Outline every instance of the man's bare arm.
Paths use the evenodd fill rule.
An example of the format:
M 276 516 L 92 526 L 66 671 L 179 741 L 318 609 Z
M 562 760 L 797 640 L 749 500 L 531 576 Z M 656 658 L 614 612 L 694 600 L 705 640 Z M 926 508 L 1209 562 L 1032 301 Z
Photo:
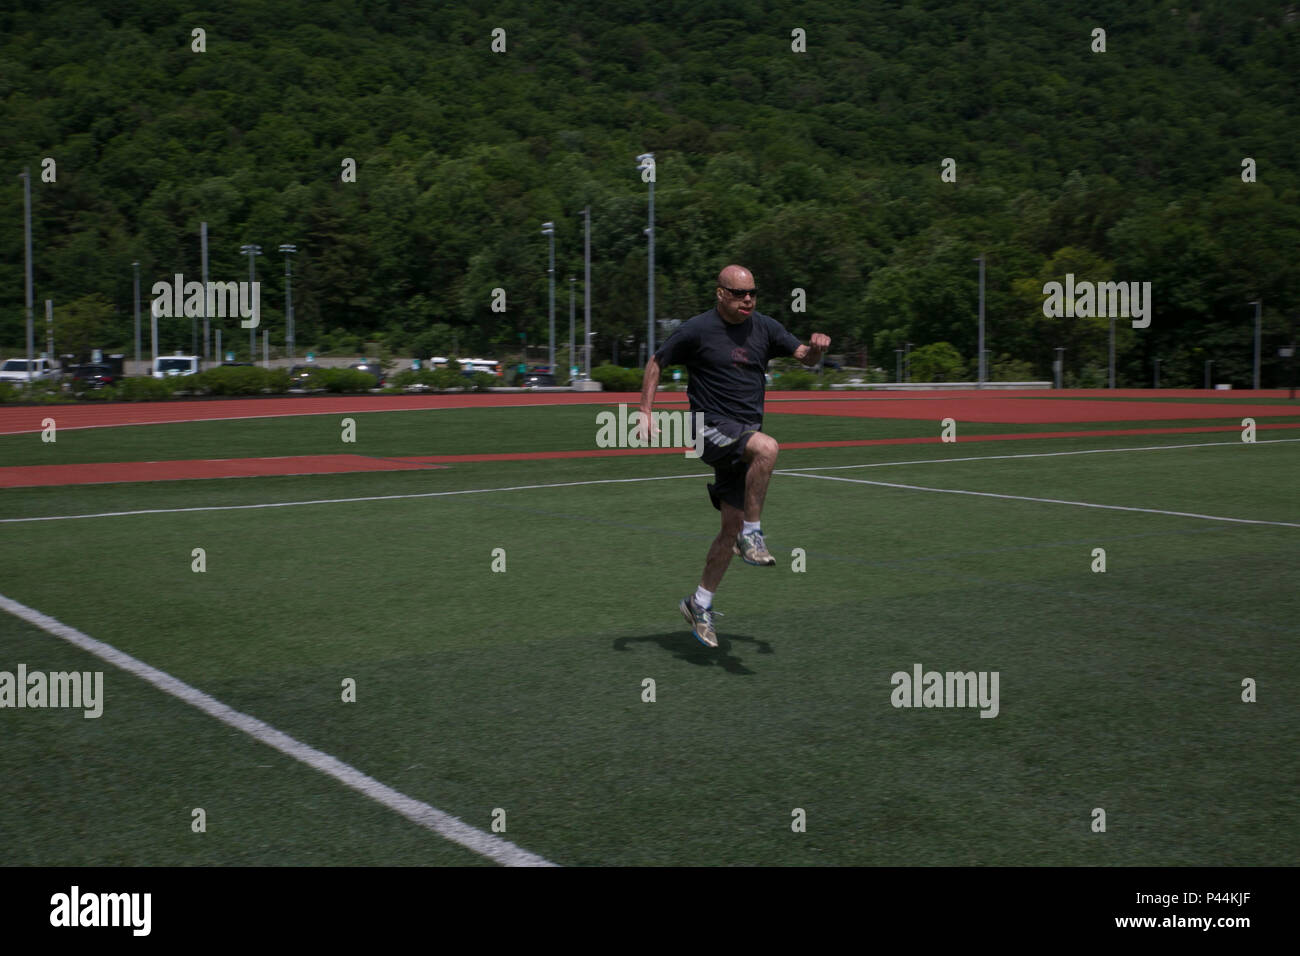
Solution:
M 643 385 L 639 409 L 641 413 L 639 429 L 642 433 L 642 439 L 648 442 L 650 438 L 655 432 L 652 413 L 655 396 L 661 373 L 656 359 L 652 356 L 647 363 L 643 375 Z
M 813 333 L 810 345 L 801 345 L 794 351 L 794 357 L 807 367 L 815 366 L 822 358 L 830 343 L 829 337 L 821 333 Z
M 652 356 L 646 365 L 643 376 L 643 384 L 639 408 L 644 413 L 649 413 L 652 409 L 661 372 L 656 359 Z

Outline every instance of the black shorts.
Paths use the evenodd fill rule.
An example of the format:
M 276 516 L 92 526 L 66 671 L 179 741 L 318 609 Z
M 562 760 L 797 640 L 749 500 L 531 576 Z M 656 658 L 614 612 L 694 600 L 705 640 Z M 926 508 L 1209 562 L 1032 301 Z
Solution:
M 715 470 L 715 481 L 707 486 L 712 506 L 721 511 L 721 501 L 743 510 L 745 487 L 748 465 L 744 458 L 744 452 L 750 437 L 761 430 L 760 424 L 746 424 L 727 420 L 714 419 L 706 421 L 703 431 L 703 447 L 701 459 Z

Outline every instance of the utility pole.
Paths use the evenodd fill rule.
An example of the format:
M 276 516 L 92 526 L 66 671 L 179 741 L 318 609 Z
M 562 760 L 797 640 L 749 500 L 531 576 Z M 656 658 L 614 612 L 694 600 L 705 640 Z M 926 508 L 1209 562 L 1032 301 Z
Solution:
M 240 247 L 240 252 L 249 256 L 250 272 L 250 298 L 252 295 L 252 289 L 255 282 L 255 258 L 262 254 L 260 245 L 252 244 L 246 244 Z M 249 330 L 250 336 L 250 363 L 255 362 L 256 358 L 256 328 L 251 326 Z
M 1260 390 L 1261 366 L 1261 332 L 1262 300 L 1256 300 L 1252 303 L 1255 307 L 1254 355 L 1253 389 Z
M 297 252 L 296 244 L 285 244 L 279 245 L 279 251 L 285 254 L 285 281 L 286 303 L 286 350 L 290 359 L 294 358 L 295 348 L 295 339 L 294 316 L 291 291 L 291 276 L 290 255 Z
M 203 288 L 203 361 L 205 365 L 210 359 L 210 331 L 208 305 L 209 301 L 208 284 L 209 275 L 208 270 L 208 245 L 207 222 L 203 221 L 201 225 L 201 268 Z
M 554 222 L 548 221 L 542 224 L 542 234 L 549 237 L 549 260 L 548 269 L 549 291 L 549 305 L 548 309 L 549 325 L 549 343 L 548 362 L 551 373 L 555 374 L 555 343 L 554 300 L 555 296 L 554 281 L 554 239 L 555 231 Z
M 24 182 L 24 220 L 25 242 L 25 279 L 26 301 L 26 332 L 27 382 L 30 387 L 33 380 L 33 291 L 30 180 L 29 167 L 20 176 Z
M 983 388 L 987 373 L 985 351 L 985 258 L 982 253 L 977 259 L 979 266 L 979 304 L 978 327 L 978 377 L 977 388 Z
M 584 254 L 584 306 L 585 328 L 584 343 L 585 365 L 584 378 L 590 380 L 591 364 L 591 260 L 590 254 L 591 224 L 590 206 L 586 206 L 583 212 L 585 223 Z
M 138 365 L 141 361 L 141 334 L 140 311 L 139 268 L 139 261 L 132 262 L 134 277 L 134 337 L 135 361 Z

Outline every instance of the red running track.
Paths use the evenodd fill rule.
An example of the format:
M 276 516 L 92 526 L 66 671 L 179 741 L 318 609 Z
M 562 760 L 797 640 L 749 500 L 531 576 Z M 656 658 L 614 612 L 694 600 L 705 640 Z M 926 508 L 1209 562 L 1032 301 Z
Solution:
M 1027 424 L 1093 421 L 1172 420 L 1195 418 L 1267 417 L 1300 414 L 1300 402 L 1286 405 L 1187 404 L 1149 401 L 1155 393 L 1149 390 L 1106 390 L 1109 398 L 1149 399 L 1135 402 L 1097 401 L 1097 390 L 1000 390 L 995 393 L 971 389 L 958 391 L 821 393 L 768 391 L 767 410 L 770 414 L 808 414 L 936 420 L 945 417 L 968 421 Z M 0 434 L 40 432 L 45 418 L 53 418 L 59 429 L 70 429 L 219 420 L 414 410 L 562 405 L 635 405 L 640 399 L 636 393 L 479 393 L 458 395 L 315 396 L 139 403 L 0 406 Z M 1201 390 L 1160 390 L 1160 397 L 1221 397 L 1226 393 Z M 660 393 L 655 404 L 667 406 L 686 404 L 686 393 Z M 1265 400 L 1286 399 L 1286 389 L 1251 392 L 1250 397 Z
M 441 468 L 454 463 L 654 455 L 683 455 L 682 448 L 613 449 L 539 452 L 523 452 L 382 458 L 348 454 L 245 459 L 197 460 L 0 467 L 0 488 L 26 487 L 197 479 L 413 470 Z M 1222 432 L 1240 433 L 1239 425 L 994 434 L 964 437 L 960 443 L 1031 439 Z M 938 436 L 883 439 L 780 443 L 783 449 L 853 447 L 942 443 Z M 1300 423 L 1259 424 L 1258 429 L 1300 429 Z

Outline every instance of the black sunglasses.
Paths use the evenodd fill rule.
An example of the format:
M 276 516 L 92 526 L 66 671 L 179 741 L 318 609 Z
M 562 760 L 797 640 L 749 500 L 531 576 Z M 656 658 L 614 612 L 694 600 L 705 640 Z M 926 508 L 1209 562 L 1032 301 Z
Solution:
M 757 292 L 756 288 L 744 289 L 736 289 L 725 287 L 720 287 L 736 299 L 742 299 L 748 296 L 756 298 Z

